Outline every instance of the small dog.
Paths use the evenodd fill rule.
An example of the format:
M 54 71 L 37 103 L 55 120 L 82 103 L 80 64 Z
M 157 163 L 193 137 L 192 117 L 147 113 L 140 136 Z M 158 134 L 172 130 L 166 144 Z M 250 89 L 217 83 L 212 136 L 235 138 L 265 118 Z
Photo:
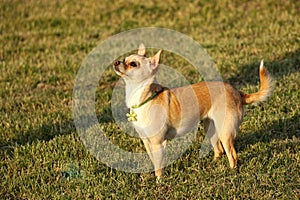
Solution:
M 169 89 L 157 84 L 155 76 L 159 66 L 160 57 L 162 50 L 158 51 L 154 56 L 149 58 L 145 57 L 145 46 L 141 44 L 137 53 L 127 57 L 122 61 L 114 61 L 113 67 L 115 72 L 124 79 L 125 83 L 126 100 L 126 104 L 130 111 L 127 115 L 129 121 L 133 123 L 134 127 L 143 141 L 147 152 L 155 168 L 155 175 L 159 180 L 163 175 L 163 169 L 165 162 L 165 155 L 167 140 L 186 133 L 190 131 L 198 123 L 200 119 L 204 119 L 204 127 L 205 131 L 209 136 L 214 152 L 214 160 L 226 152 L 229 161 L 230 167 L 234 169 L 237 165 L 237 154 L 234 145 L 234 140 L 238 129 L 243 117 L 243 105 L 261 102 L 265 100 L 272 93 L 272 79 L 264 67 L 262 61 L 259 69 L 260 81 L 260 88 L 258 92 L 251 94 L 246 94 L 223 82 L 202 82 L 188 86 Z

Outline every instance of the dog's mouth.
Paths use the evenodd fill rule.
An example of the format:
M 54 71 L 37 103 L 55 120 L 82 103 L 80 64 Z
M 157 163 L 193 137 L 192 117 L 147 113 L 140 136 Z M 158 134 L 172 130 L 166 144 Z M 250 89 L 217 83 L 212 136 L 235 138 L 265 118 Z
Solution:
M 120 75 L 120 74 L 124 74 L 120 71 L 119 66 L 113 66 L 115 72 Z
M 115 66 L 115 64 L 113 67 L 116 72 L 120 72 L 119 66 Z

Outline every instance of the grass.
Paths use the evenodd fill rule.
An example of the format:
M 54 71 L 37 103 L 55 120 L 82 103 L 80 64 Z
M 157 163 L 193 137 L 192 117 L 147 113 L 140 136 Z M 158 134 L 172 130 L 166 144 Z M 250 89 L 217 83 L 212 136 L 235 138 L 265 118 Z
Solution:
M 128 199 L 298 199 L 300 195 L 300 153 L 300 119 L 299 114 L 300 90 L 300 5 L 298 1 L 245 1 L 241 0 L 227 1 L 161 1 L 126 1 L 122 0 L 95 2 L 91 1 L 33 1 L 5 0 L 0 2 L 0 150 L 0 199 L 103 199 L 107 198 Z M 152 173 L 134 174 L 111 169 L 90 155 L 80 140 L 73 123 L 72 112 L 72 94 L 75 77 L 81 63 L 88 53 L 102 41 L 113 35 L 126 30 L 148 26 L 163 27 L 176 30 L 190 36 L 202 45 L 215 62 L 223 77 L 243 91 L 250 92 L 257 90 L 258 77 L 257 70 L 260 59 L 264 59 L 267 68 L 277 81 L 273 96 L 266 102 L 258 106 L 248 106 L 236 142 L 240 164 L 238 170 L 230 170 L 226 156 L 215 162 L 211 162 L 213 154 L 199 159 L 198 152 L 201 144 L 195 142 L 181 158 L 166 168 L 165 180 L 158 186 Z M 109 99 L 114 85 L 118 78 L 111 70 L 107 70 L 99 82 L 96 96 L 97 114 L 105 117 L 99 119 L 113 142 L 130 151 L 138 151 L 143 150 L 140 140 L 131 137 L 122 132 L 111 119 Z M 197 81 L 199 77 L 195 76 L 191 68 L 182 66 L 184 62 L 175 56 L 165 53 L 162 61 L 180 72 L 191 82 Z M 199 131 L 196 139 L 200 141 L 204 138 L 203 131 Z

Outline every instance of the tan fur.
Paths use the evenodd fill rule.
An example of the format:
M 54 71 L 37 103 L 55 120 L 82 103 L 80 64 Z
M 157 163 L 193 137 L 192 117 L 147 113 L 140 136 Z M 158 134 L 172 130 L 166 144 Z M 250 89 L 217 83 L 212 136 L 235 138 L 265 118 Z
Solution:
M 259 72 L 260 78 L 260 89 L 258 92 L 251 94 L 245 94 L 242 92 L 240 92 L 241 95 L 243 99 L 243 104 L 245 105 L 253 103 L 257 103 L 266 100 L 267 98 L 271 93 L 273 85 L 272 84 L 272 80 L 265 68 L 264 68 L 262 64 L 260 68 L 260 74 Z
M 213 146 L 214 154 L 214 160 L 226 152 L 231 169 L 237 167 L 237 154 L 234 145 L 234 140 L 243 117 L 243 105 L 263 101 L 271 94 L 272 86 L 272 80 L 261 62 L 260 69 L 260 90 L 252 94 L 245 94 L 237 90 L 229 84 L 221 82 L 202 82 L 188 86 L 169 89 L 157 84 L 155 78 L 155 74 L 158 68 L 161 51 L 151 58 L 145 58 L 145 47 L 141 45 L 137 55 L 132 55 L 126 58 L 124 62 L 116 61 L 114 64 L 114 70 L 125 80 L 126 86 L 126 103 L 129 108 L 144 101 L 155 92 L 159 93 L 156 96 L 144 105 L 133 110 L 137 115 L 137 121 L 132 122 L 143 141 L 150 158 L 154 164 L 155 170 L 155 174 L 159 179 L 163 174 L 163 169 L 165 162 L 165 150 L 168 140 L 184 134 L 190 130 L 200 119 L 204 119 L 204 128 Z

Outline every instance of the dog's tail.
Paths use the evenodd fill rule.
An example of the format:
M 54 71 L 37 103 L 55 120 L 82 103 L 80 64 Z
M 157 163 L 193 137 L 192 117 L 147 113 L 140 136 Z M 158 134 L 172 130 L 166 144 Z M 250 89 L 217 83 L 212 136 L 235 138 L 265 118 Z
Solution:
M 258 92 L 250 94 L 246 94 L 242 92 L 240 92 L 242 99 L 242 101 L 244 105 L 249 104 L 256 103 L 264 101 L 271 95 L 273 88 L 273 80 L 265 68 L 262 60 L 260 64 L 259 74 L 260 76 L 260 88 Z

